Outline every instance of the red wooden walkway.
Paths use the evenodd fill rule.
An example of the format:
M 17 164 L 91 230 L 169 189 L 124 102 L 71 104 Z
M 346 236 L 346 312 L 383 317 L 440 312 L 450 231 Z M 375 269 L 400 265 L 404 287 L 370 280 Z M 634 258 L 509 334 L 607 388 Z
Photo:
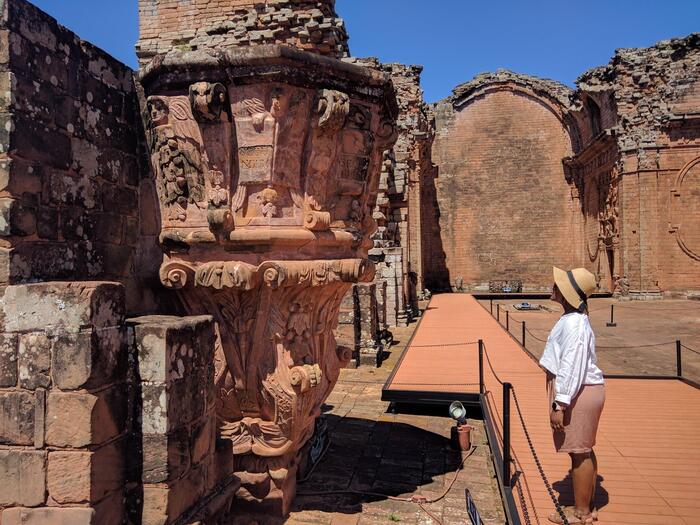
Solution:
M 600 508 L 599 525 L 621 524 L 700 525 L 700 391 L 678 380 L 608 379 L 606 383 L 606 403 L 599 430 L 596 451 L 599 463 L 599 486 L 596 498 Z M 572 504 L 568 455 L 554 452 L 548 418 L 544 372 L 479 304 L 466 293 L 434 296 L 408 349 L 386 388 L 391 389 L 444 392 L 478 392 L 478 352 L 475 344 L 456 345 L 483 339 L 495 371 L 502 380 L 512 383 L 519 399 L 526 423 L 547 476 L 564 504 Z M 532 523 L 548 523 L 547 516 L 555 510 L 537 470 L 513 406 L 511 427 L 513 456 Z M 501 386 L 485 364 L 486 399 L 496 427 L 500 446 L 502 399 Z M 522 510 L 517 490 L 513 490 L 522 520 Z

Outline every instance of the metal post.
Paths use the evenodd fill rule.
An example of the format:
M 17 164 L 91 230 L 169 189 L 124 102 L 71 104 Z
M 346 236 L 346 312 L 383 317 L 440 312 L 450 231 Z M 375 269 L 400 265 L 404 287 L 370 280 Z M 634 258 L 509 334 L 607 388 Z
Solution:
M 500 304 L 497 304 L 497 320 L 500 324 Z
M 509 331 L 509 312 L 510 311 L 506 310 L 506 330 Z
M 485 393 L 484 375 L 483 360 L 483 355 L 484 349 L 483 344 L 483 340 L 479 339 L 478 341 L 479 365 L 479 379 L 480 393 L 483 394 Z
M 681 341 L 677 339 L 676 344 L 676 355 L 677 375 L 678 377 L 682 377 L 682 350 Z
M 522 323 L 522 346 L 525 347 L 526 345 L 526 324 L 524 320 Z
M 511 383 L 505 382 L 503 385 L 503 482 L 505 487 L 511 487 L 511 473 L 510 464 L 511 460 L 510 427 L 510 400 L 512 387 Z
M 614 305 L 611 304 L 610 309 L 610 322 L 606 323 L 606 326 L 609 327 L 616 327 L 617 325 L 614 320 Z

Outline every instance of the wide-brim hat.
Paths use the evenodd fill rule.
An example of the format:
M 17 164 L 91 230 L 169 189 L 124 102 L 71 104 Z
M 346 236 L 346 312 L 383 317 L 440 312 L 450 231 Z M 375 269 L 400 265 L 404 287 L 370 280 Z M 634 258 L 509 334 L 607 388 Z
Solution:
M 596 278 L 591 272 L 584 268 L 578 268 L 568 271 L 553 266 L 553 273 L 554 281 L 560 291 L 567 302 L 575 308 L 578 309 L 597 288 Z

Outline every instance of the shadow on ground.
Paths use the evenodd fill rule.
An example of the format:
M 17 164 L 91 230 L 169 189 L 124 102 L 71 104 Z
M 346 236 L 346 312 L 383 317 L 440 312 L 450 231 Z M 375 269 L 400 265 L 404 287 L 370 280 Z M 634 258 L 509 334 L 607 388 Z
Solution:
M 448 472 L 455 472 L 461 461 L 461 453 L 450 448 L 448 439 L 439 434 L 404 423 L 390 421 L 374 421 L 328 414 L 327 419 L 331 436 L 331 443 L 325 455 L 306 482 L 299 485 L 294 510 L 318 510 L 326 512 L 339 512 L 352 514 L 362 512 L 362 502 L 375 502 L 413 494 L 420 488 L 435 490 L 443 485 L 436 478 Z M 357 492 L 352 494 L 328 494 L 332 492 L 345 490 Z M 387 508 L 395 509 L 397 502 L 393 502 Z M 387 419 L 393 419 L 392 414 L 386 414 Z
M 552 486 L 559 495 L 559 501 L 562 506 L 574 506 L 574 500 L 572 480 L 570 471 L 565 478 L 559 481 L 554 482 Z M 594 502 L 596 508 L 601 509 L 609 503 L 609 494 L 603 486 L 604 478 L 600 474 L 597 478 L 596 491 Z

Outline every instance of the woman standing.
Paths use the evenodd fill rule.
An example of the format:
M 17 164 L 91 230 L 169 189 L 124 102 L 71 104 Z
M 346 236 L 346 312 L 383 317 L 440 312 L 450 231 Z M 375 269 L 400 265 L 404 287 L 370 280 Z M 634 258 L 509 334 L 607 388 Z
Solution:
M 582 268 L 566 271 L 554 267 L 554 283 L 551 299 L 564 307 L 564 313 L 550 333 L 540 363 L 547 371 L 547 388 L 550 404 L 550 419 L 556 451 L 570 454 L 575 506 L 565 509 L 569 524 L 592 523 L 597 517 L 593 502 L 597 477 L 597 461 L 593 448 L 595 444 L 598 425 L 605 398 L 603 373 L 596 364 L 595 339 L 588 317 L 587 298 L 597 287 L 594 274 Z M 548 518 L 555 523 L 564 523 L 559 514 L 555 513 Z

